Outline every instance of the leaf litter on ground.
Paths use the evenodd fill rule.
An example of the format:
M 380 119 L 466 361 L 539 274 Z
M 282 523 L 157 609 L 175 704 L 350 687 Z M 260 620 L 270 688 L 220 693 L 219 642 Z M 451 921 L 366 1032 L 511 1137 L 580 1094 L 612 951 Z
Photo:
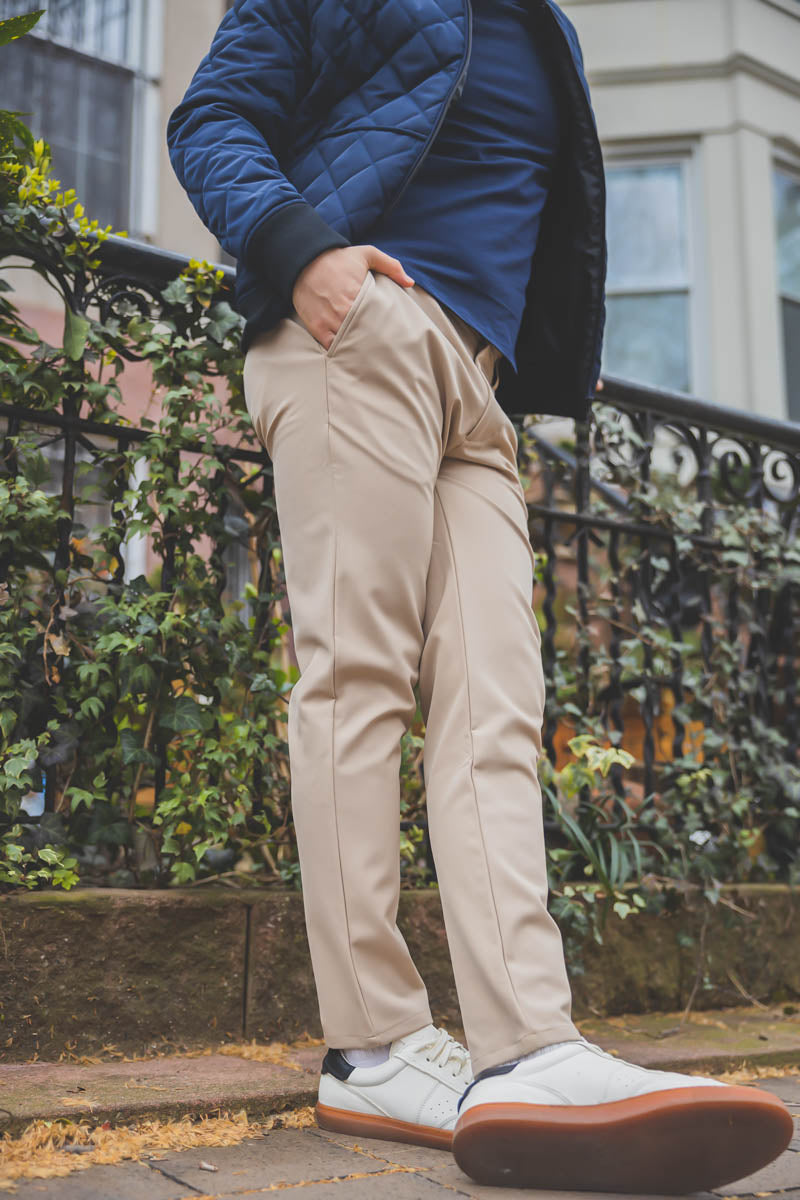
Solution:
M 195 1147 L 235 1145 L 276 1128 L 310 1129 L 316 1126 L 313 1106 L 276 1114 L 262 1121 L 249 1120 L 245 1109 L 212 1117 L 187 1116 L 176 1120 L 151 1119 L 112 1128 L 109 1123 L 95 1124 L 84 1118 L 77 1122 L 65 1118 L 52 1121 L 34 1120 L 19 1137 L 0 1136 L 0 1188 L 14 1190 L 14 1180 L 26 1178 L 53 1178 L 101 1164 L 114 1164 L 143 1157 L 156 1158 L 159 1151 L 183 1150 Z M 179 1056 L 198 1057 L 219 1053 L 296 1069 L 303 1069 L 293 1056 L 296 1051 L 325 1044 L 306 1032 L 292 1043 L 225 1042 L 214 1048 L 179 1052 Z M 714 1075 L 727 1083 L 753 1083 L 761 1079 L 798 1077 L 797 1066 L 744 1066 Z M 121 1054 L 112 1043 L 103 1047 L 103 1056 L 69 1056 L 87 1066 L 109 1061 L 139 1062 L 162 1056 L 159 1052 L 130 1056 Z M 174 1045 L 164 1049 L 165 1055 L 176 1055 Z M 690 1071 L 694 1075 L 708 1072 Z M 205 1171 L 214 1168 L 204 1164 Z
M 313 1107 L 304 1107 L 273 1115 L 262 1121 L 250 1120 L 245 1109 L 208 1117 L 185 1117 L 175 1120 L 149 1119 L 114 1128 L 107 1122 L 95 1126 L 84 1118 L 77 1122 L 64 1119 L 34 1121 L 16 1138 L 7 1134 L 0 1137 L 0 1188 L 14 1192 L 16 1180 L 57 1178 L 96 1165 L 107 1165 L 145 1158 L 156 1160 L 165 1151 L 180 1151 L 198 1147 L 219 1147 L 236 1145 L 249 1138 L 255 1138 L 274 1129 L 299 1129 L 317 1127 Z M 209 1164 L 204 1164 L 203 1170 L 216 1169 Z
M 76 1123 L 66 1118 L 50 1121 L 34 1120 L 19 1137 L 0 1136 L 0 1188 L 13 1188 L 14 1180 L 22 1178 L 52 1178 L 99 1164 L 119 1163 L 156 1150 L 188 1149 L 193 1147 L 234 1145 L 248 1137 L 256 1137 L 274 1128 L 302 1128 L 316 1125 L 312 1108 L 302 1108 L 273 1116 L 264 1121 L 249 1120 L 245 1109 L 212 1117 L 185 1117 L 175 1121 L 154 1119 L 113 1127 L 107 1122 L 97 1124 L 84 1119 Z M 180 1049 L 169 1043 L 151 1048 L 147 1054 L 126 1055 L 111 1042 L 103 1046 L 99 1055 L 76 1055 L 70 1052 L 61 1055 L 80 1065 L 91 1066 L 111 1062 L 141 1062 L 163 1057 L 199 1057 L 222 1054 L 299 1070 L 304 1069 L 294 1056 L 297 1051 L 323 1045 L 323 1039 L 315 1038 L 306 1031 L 291 1043 L 228 1042 L 196 1050 Z M 70 1097 L 70 1104 L 79 1103 Z

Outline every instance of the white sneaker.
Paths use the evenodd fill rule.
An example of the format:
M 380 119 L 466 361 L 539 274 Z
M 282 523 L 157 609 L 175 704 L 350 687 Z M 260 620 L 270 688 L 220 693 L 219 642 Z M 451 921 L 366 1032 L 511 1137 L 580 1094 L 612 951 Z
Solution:
M 351 1066 L 340 1050 L 329 1050 L 323 1061 L 316 1114 L 318 1125 L 323 1129 L 447 1149 L 451 1147 L 453 1130 L 457 1115 L 457 1102 L 472 1077 L 469 1051 L 445 1031 L 432 1025 L 392 1041 L 388 1061 L 369 1068 Z
M 464 1090 L 454 1134 L 453 1153 L 460 1168 L 479 1183 L 571 1191 L 581 1190 L 669 1194 L 707 1190 L 743 1178 L 771 1161 L 787 1148 L 793 1133 L 793 1120 L 782 1100 L 760 1089 L 725 1084 L 718 1080 L 658 1070 L 647 1070 L 611 1055 L 582 1038 L 526 1060 L 486 1069 Z

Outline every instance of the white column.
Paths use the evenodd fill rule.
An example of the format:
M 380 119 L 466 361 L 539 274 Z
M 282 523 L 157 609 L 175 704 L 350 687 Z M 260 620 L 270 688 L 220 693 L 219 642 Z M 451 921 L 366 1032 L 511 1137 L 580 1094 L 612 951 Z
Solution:
M 748 346 L 747 405 L 762 415 L 781 418 L 787 417 L 782 365 L 782 339 L 778 285 L 773 185 L 773 154 L 769 137 L 744 126 L 736 132 L 738 177 L 742 225 L 740 243 L 745 286 L 743 300 Z
M 741 240 L 742 217 L 735 134 L 727 131 L 705 134 L 701 159 L 704 176 L 706 261 L 708 265 L 708 276 L 710 356 L 712 381 L 711 396 L 718 403 L 741 408 L 751 408 L 752 402 L 748 395 L 750 374 L 749 345 L 744 298 L 746 282 Z

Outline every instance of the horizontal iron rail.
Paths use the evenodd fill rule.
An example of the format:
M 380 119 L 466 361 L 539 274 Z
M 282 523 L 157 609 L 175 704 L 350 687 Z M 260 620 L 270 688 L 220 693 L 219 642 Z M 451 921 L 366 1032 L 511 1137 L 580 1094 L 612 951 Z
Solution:
M 71 429 L 81 433 L 140 443 L 144 443 L 157 434 L 157 430 L 143 430 L 129 425 L 89 421 L 75 416 L 63 415 L 51 410 L 41 410 L 0 403 L 0 417 L 15 418 L 31 425 L 45 425 L 66 430 Z M 214 443 L 214 450 L 221 457 L 233 458 L 261 464 L 265 462 L 265 452 L 227 445 L 223 443 Z M 206 443 L 189 442 L 182 448 L 189 453 L 208 453 Z
M 604 388 L 595 401 L 599 403 L 613 402 L 613 406 L 637 413 L 649 412 L 662 417 L 673 418 L 686 423 L 706 426 L 734 436 L 745 436 L 783 451 L 800 451 L 800 424 L 769 417 L 747 411 L 709 402 L 687 394 L 653 388 L 627 381 L 614 376 L 603 375 Z

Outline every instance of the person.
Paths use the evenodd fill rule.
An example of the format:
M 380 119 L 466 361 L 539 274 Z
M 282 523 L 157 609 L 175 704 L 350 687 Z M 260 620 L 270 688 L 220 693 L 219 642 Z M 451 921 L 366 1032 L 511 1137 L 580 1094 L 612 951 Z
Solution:
M 791 1119 L 781 1102 L 763 1091 L 625 1064 L 587 1041 L 574 1024 L 560 932 L 549 913 L 541 796 L 537 775 L 544 701 L 540 635 L 532 604 L 534 564 L 511 413 L 546 412 L 585 419 L 600 376 L 606 258 L 602 156 L 577 33 L 554 0 L 237 0 L 227 13 L 166 130 L 172 165 L 203 221 L 237 262 L 236 305 L 244 317 L 244 391 L 253 426 L 271 458 L 299 675 L 287 716 L 293 807 L 310 951 L 326 1043 L 316 1117 L 324 1129 L 452 1147 L 459 1165 L 480 1182 L 577 1189 L 656 1191 L 705 1189 L 746 1174 L 781 1152 L 791 1136 Z M 398 928 L 400 742 L 416 711 L 416 687 L 426 725 L 424 768 L 429 829 L 468 1050 L 432 1023 L 426 991 Z

